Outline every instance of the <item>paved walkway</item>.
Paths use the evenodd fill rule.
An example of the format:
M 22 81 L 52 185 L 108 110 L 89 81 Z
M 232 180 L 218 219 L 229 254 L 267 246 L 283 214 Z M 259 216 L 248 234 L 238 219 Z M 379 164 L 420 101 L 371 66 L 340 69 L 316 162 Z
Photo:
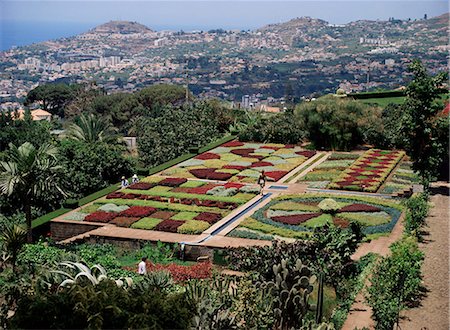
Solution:
M 448 186 L 431 197 L 431 201 L 434 205 L 427 220 L 427 224 L 423 231 L 425 231 L 424 242 L 419 244 L 421 250 L 425 253 L 425 257 L 422 269 L 423 277 L 423 284 L 427 290 L 426 295 L 421 301 L 421 306 L 408 310 L 402 313 L 403 319 L 400 324 L 401 329 L 406 330 L 434 330 L 449 329 L 449 224 L 449 208 L 450 202 Z

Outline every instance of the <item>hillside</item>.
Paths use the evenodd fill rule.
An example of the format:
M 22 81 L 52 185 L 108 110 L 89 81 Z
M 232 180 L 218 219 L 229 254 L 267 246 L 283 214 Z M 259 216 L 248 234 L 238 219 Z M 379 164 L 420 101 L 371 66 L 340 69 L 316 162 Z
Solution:
M 139 33 L 143 33 L 154 32 L 144 25 L 136 22 L 124 21 L 111 21 L 107 23 L 103 24 L 96 27 L 89 31 L 91 33 L 108 34 L 117 33 L 124 34 Z

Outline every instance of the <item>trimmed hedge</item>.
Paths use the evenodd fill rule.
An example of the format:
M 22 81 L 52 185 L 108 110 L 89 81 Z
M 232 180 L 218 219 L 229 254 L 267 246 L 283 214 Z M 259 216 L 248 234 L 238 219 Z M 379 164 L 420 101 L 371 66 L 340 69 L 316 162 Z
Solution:
M 33 220 L 32 223 L 32 227 L 33 229 L 50 221 L 55 218 L 60 216 L 68 212 L 72 211 L 72 209 L 61 208 L 46 214 Z
M 353 97 L 355 99 L 361 99 L 378 98 L 399 97 L 406 96 L 406 92 L 401 90 L 392 90 L 388 91 L 370 92 L 356 93 L 352 93 L 348 94 L 349 97 Z

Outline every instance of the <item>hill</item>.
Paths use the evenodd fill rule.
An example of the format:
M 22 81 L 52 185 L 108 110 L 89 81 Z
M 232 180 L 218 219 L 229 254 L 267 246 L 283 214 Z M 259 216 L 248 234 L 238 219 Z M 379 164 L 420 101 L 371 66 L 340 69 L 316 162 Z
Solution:
M 154 32 L 144 25 L 136 22 L 124 21 L 112 21 L 99 25 L 88 32 L 92 33 L 107 34 L 117 33 L 121 34 L 144 33 Z

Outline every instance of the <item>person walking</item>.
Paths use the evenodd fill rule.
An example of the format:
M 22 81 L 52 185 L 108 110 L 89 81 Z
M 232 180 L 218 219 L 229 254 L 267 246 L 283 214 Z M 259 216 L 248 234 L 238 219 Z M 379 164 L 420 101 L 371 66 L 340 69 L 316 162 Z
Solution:
M 146 257 L 142 257 L 141 261 L 138 265 L 138 274 L 142 275 L 146 275 L 147 274 L 146 263 L 146 262 L 148 258 Z
M 129 185 L 129 181 L 127 180 L 125 176 L 122 176 L 121 181 L 121 188 L 125 188 Z
M 265 172 L 263 169 L 259 177 L 257 182 L 260 186 L 261 190 L 260 189 L 260 194 L 263 195 L 263 190 L 266 183 L 267 178 L 266 177 Z
M 132 177 L 132 184 L 138 183 L 139 182 L 139 178 L 138 178 L 137 174 L 134 174 Z

